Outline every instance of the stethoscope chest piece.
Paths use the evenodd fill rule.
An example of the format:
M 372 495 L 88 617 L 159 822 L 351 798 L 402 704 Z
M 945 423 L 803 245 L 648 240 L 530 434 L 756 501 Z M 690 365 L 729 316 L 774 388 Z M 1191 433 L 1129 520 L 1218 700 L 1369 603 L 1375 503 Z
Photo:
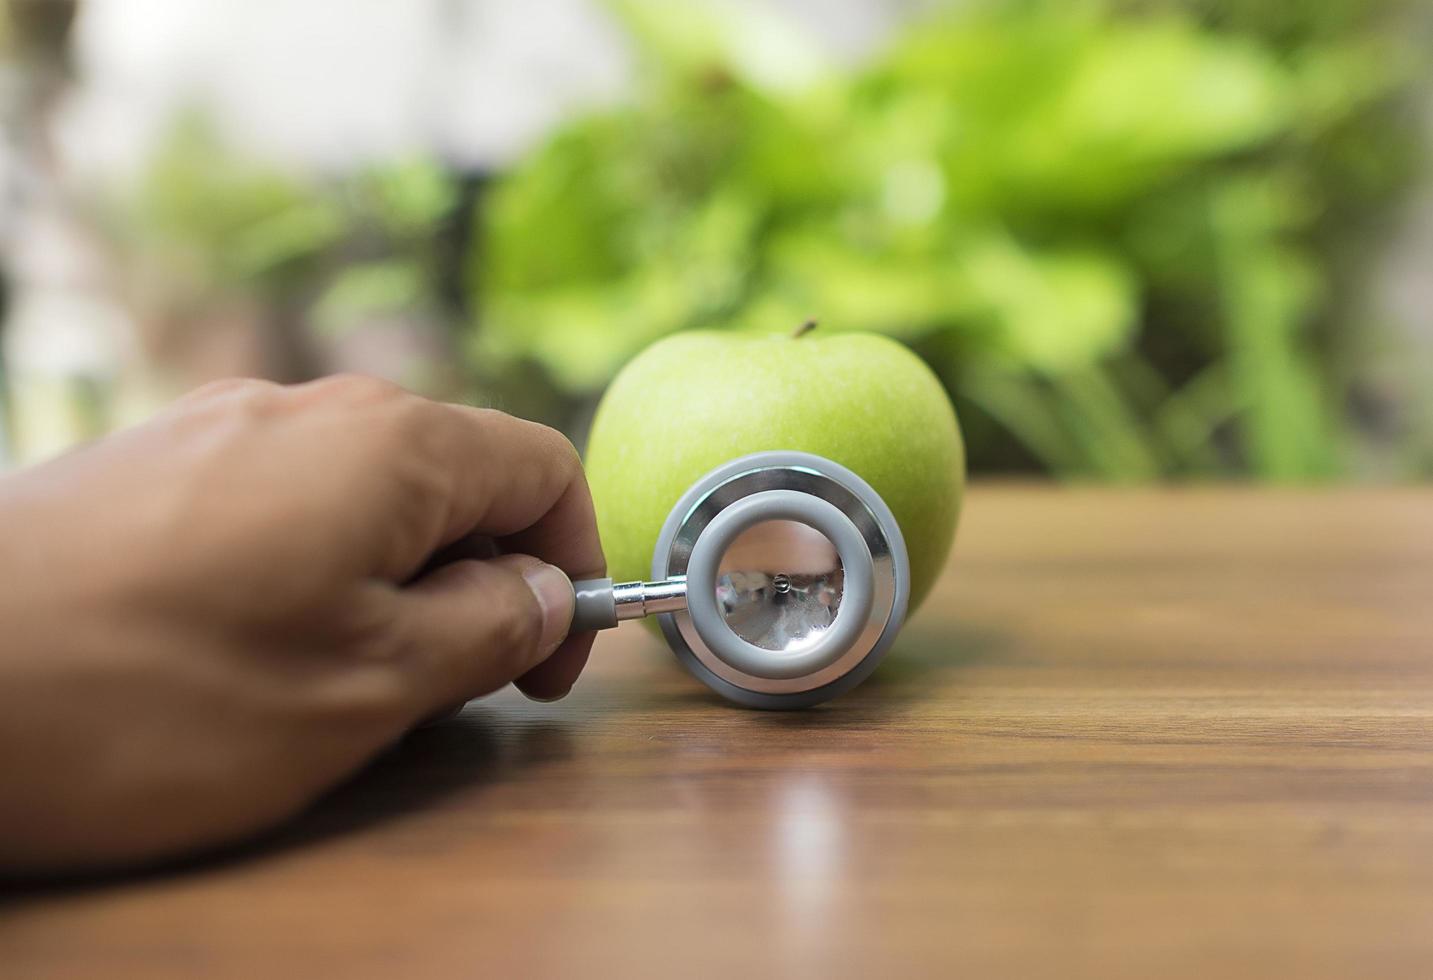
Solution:
M 657 616 L 668 644 L 690 672 L 724 697 L 752 708 L 803 708 L 849 691 L 873 671 L 903 623 L 910 596 L 910 564 L 896 518 L 870 484 L 840 464 L 812 454 L 782 451 L 744 456 L 716 468 L 696 482 L 669 513 L 652 555 L 652 582 L 613 583 L 609 578 L 575 583 L 577 599 L 573 630 L 606 629 L 625 619 Z
M 758 453 L 725 463 L 696 482 L 671 510 L 654 548 L 651 582 L 615 584 L 608 580 L 574 583 L 578 600 L 573 629 L 602 629 L 625 619 L 656 615 L 669 646 L 689 671 L 727 699 L 756 708 L 799 708 L 822 702 L 855 687 L 874 670 L 903 623 L 910 592 L 909 564 L 901 531 L 889 508 L 869 484 L 845 467 L 813 454 L 783 451 Z
M 868 484 L 850 470 L 822 457 L 797 452 L 765 452 L 732 460 L 701 478 L 673 508 L 654 547 L 653 579 L 686 579 L 686 608 L 658 617 L 667 642 L 689 671 L 726 698 L 754 708 L 794 708 L 819 703 L 853 688 L 874 670 L 904 620 L 910 587 L 908 562 L 901 532 L 888 507 Z

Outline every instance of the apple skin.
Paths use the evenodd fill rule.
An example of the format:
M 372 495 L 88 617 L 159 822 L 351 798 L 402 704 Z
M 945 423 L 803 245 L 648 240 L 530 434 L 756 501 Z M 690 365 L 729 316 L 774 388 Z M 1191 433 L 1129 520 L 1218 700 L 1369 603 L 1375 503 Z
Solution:
M 928 594 L 949 555 L 962 503 L 965 480 L 964 448 L 954 411 L 937 377 L 909 349 L 888 337 L 862 333 L 824 333 L 818 330 L 799 336 L 766 336 L 718 332 L 690 332 L 673 335 L 647 348 L 618 373 L 598 406 L 587 445 L 586 466 L 610 574 L 618 580 L 649 579 L 655 542 L 672 506 L 702 475 L 735 458 L 759 451 L 792 450 L 817 454 L 848 467 L 873 486 L 894 513 L 908 548 L 912 578 L 911 613 Z

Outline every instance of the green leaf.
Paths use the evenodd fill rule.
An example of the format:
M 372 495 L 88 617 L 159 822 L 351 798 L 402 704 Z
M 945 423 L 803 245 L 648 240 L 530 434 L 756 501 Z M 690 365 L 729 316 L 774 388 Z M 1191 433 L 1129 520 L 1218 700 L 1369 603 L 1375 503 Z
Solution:
M 294 261 L 312 256 L 334 244 L 345 230 L 342 216 L 334 206 L 320 200 L 301 203 L 275 214 L 256 220 L 235 232 L 224 262 L 238 278 L 256 277 Z
M 1266 53 L 1253 45 L 1204 33 L 1179 20 L 1109 25 L 1085 44 L 1064 85 L 1052 91 L 1047 102 L 1013 124 L 1004 165 L 1011 192 L 1085 204 L 1128 199 L 1187 164 L 1252 146 L 1280 132 L 1292 118 L 1288 77 Z
M 423 158 L 413 158 L 375 170 L 360 181 L 360 186 L 371 193 L 378 218 L 391 234 L 402 236 L 426 234 L 452 210 L 457 201 L 457 190 L 452 180 L 434 161 Z
M 1231 376 L 1243 406 L 1244 436 L 1251 463 L 1260 476 L 1277 481 L 1300 481 L 1330 477 L 1340 469 L 1328 407 L 1323 403 L 1321 382 L 1307 347 L 1306 327 L 1320 287 L 1307 259 L 1280 241 L 1277 232 L 1277 198 L 1264 183 L 1248 181 L 1231 185 L 1216 204 L 1215 219 L 1221 238 L 1222 286 L 1221 291 Z
M 366 319 L 380 315 L 408 312 L 422 302 L 425 290 L 424 276 L 418 266 L 411 261 L 401 259 L 352 265 L 342 271 L 322 294 L 313 309 L 312 318 L 317 329 L 330 334 L 338 334 Z
M 971 307 L 964 277 L 953 254 L 881 252 L 854 248 L 831 229 L 818 227 L 787 234 L 774 241 L 764 275 L 764 286 L 753 299 L 758 308 L 770 305 L 772 297 L 780 297 L 783 309 L 819 318 L 827 329 L 857 329 L 885 333 L 909 341 L 947 325 Z M 794 314 L 775 324 L 759 308 L 746 321 L 758 329 L 788 329 L 803 316 Z
M 1132 338 L 1137 303 L 1136 284 L 1128 270 L 1114 258 L 1092 251 L 1070 251 L 1042 254 L 1024 249 L 1007 236 L 993 235 L 981 239 L 961 255 L 959 265 L 973 296 L 996 325 L 990 357 L 1052 375 L 1089 366 L 1126 346 Z
M 639 43 L 641 50 L 667 73 L 698 75 L 724 69 L 754 87 L 776 91 L 795 91 L 811 86 L 829 74 L 831 65 L 807 33 L 771 8 L 748 3 L 713 3 L 708 0 L 685 0 L 679 4 L 663 0 L 608 0 L 608 4 Z

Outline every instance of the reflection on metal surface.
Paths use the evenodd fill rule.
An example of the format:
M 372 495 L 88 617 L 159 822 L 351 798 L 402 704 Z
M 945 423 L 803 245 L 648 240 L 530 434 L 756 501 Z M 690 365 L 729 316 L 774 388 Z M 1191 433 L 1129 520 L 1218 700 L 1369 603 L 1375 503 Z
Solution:
M 665 612 L 677 612 L 686 607 L 686 583 L 684 578 L 677 577 L 657 582 L 635 582 L 614 584 L 612 591 L 616 617 L 619 621 L 634 619 Z
M 812 646 L 833 622 L 841 600 L 844 575 L 837 551 L 824 535 L 804 524 L 786 519 L 758 523 L 736 537 L 720 563 L 716 599 L 729 627 L 744 640 L 763 649 L 794 652 Z
M 684 517 L 659 568 L 654 568 L 655 576 L 685 576 L 694 543 L 708 523 L 727 506 L 751 494 L 774 489 L 788 489 L 811 493 L 836 505 L 857 526 L 870 550 L 874 567 L 875 595 L 868 626 L 848 653 L 833 665 L 807 677 L 775 680 L 742 673 L 715 656 L 697 634 L 685 612 L 674 613 L 674 621 L 681 640 L 699 662 L 719 678 L 747 690 L 773 695 L 813 690 L 841 678 L 863 660 L 877 642 L 890 617 L 895 602 L 895 574 L 891 548 L 874 515 L 855 494 L 827 476 L 804 466 L 758 467 L 733 476 L 705 494 Z

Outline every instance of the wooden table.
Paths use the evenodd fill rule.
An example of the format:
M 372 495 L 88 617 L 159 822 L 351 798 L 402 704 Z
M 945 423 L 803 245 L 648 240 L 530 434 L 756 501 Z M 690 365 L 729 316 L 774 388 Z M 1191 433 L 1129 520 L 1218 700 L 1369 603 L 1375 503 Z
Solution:
M 971 493 L 954 564 L 874 679 L 845 700 L 801 714 L 757 713 L 726 707 L 678 670 L 658 641 L 633 626 L 601 641 L 593 668 L 567 703 L 534 705 L 509 692 L 472 706 L 456 721 L 417 734 L 278 838 L 228 858 L 141 878 L 8 893 L 0 906 L 0 977 L 269 977 L 580 976 L 1433 977 L 1433 491 L 1106 490 L 979 486 Z

